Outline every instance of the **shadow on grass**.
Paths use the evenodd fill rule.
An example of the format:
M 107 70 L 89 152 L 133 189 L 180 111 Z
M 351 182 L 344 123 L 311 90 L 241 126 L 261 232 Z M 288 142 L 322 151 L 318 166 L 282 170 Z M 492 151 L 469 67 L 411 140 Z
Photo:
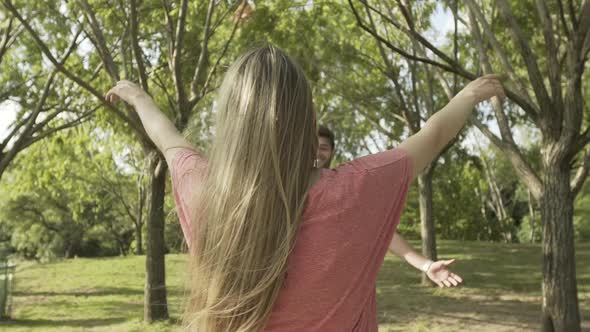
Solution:
M 38 328 L 61 327 L 89 327 L 106 326 L 123 323 L 128 320 L 126 317 L 112 317 L 110 318 L 65 319 L 16 319 L 4 321 L 0 321 L 0 327 L 8 327 L 12 326 Z
M 61 289 L 53 290 L 34 288 L 23 288 L 13 293 L 15 300 L 14 306 L 18 308 L 27 308 L 27 310 L 21 311 L 12 319 L 0 321 L 0 331 L 8 331 L 12 328 L 28 331 L 64 330 L 75 329 L 97 328 L 101 331 L 109 331 L 116 325 L 140 325 L 140 330 L 153 331 L 169 331 L 165 328 L 168 324 L 174 326 L 180 324 L 180 318 L 174 316 L 167 320 L 157 322 L 153 327 L 147 323 L 143 322 L 143 298 L 144 292 L 143 288 L 121 287 L 97 287 L 69 289 L 65 283 Z M 177 287 L 168 286 L 168 309 L 177 307 L 175 296 L 182 293 Z
M 417 320 L 435 323 L 455 323 L 459 322 L 470 325 L 491 326 L 499 326 L 521 330 L 530 330 L 538 327 L 540 310 L 540 306 L 538 303 L 515 300 L 500 299 L 496 296 L 487 296 L 464 294 L 450 295 L 454 290 L 447 289 L 439 291 L 420 286 L 411 286 L 389 288 L 381 287 L 378 292 L 377 297 L 380 324 L 409 324 Z
M 440 259 L 456 258 L 457 262 L 451 267 L 452 271 L 462 276 L 465 282 L 462 286 L 456 289 L 445 289 L 441 290 L 420 286 L 420 274 L 396 258 L 388 257 L 381 268 L 377 289 L 377 298 L 379 314 L 379 323 L 405 327 L 422 325 L 454 326 L 455 330 L 477 330 L 483 327 L 485 331 L 534 331 L 540 328 L 542 274 L 542 253 L 539 245 L 499 245 L 467 242 L 463 247 L 456 244 L 443 243 L 439 248 Z M 587 291 L 590 280 L 590 274 L 586 264 L 581 263 L 590 259 L 587 246 L 579 245 L 576 252 L 577 266 L 577 280 L 579 291 Z M 582 317 L 590 317 L 590 309 L 586 301 L 580 300 L 580 312 Z
M 13 296 L 99 296 L 122 295 L 143 295 L 144 293 L 143 289 L 125 288 L 114 288 L 110 287 L 106 288 L 102 288 L 90 289 L 86 290 L 60 291 L 55 292 L 53 291 L 17 291 L 13 292 Z

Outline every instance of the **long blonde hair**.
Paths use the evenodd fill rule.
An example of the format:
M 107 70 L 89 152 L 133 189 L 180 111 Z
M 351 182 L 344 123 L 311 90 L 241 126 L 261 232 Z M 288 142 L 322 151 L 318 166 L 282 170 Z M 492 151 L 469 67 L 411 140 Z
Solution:
M 317 129 L 310 88 L 302 70 L 282 50 L 269 45 L 252 50 L 243 55 L 230 67 L 221 86 L 217 103 L 217 120 L 215 137 L 210 151 L 207 174 L 196 200 L 195 224 L 190 259 L 190 294 L 183 319 L 184 328 L 191 331 L 258 331 L 263 329 L 284 280 L 288 257 L 294 245 L 311 178 L 317 147 Z

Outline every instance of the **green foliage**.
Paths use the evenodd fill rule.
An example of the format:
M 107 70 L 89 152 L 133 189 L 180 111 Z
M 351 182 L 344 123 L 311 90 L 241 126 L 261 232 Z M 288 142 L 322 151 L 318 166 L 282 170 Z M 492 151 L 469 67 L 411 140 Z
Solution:
M 518 233 L 517 233 L 519 241 L 523 243 L 531 243 L 529 242 L 539 243 L 542 238 L 542 230 L 539 216 L 536 216 L 533 221 L 534 225 L 534 233 L 533 235 L 531 224 L 531 216 L 525 216 L 522 223 L 518 229 Z
M 574 226 L 576 239 L 579 241 L 590 241 L 590 186 L 587 182 L 583 189 L 578 196 L 576 200 L 575 205 Z
M 113 115 L 112 111 L 103 109 L 92 120 L 92 126 L 55 136 L 25 150 L 0 183 L 0 243 L 28 257 L 48 258 L 65 255 L 67 246 L 77 247 L 76 253 L 90 256 L 120 253 L 121 245 L 135 247 L 131 234 L 133 227 L 128 208 L 135 214 L 137 178 L 144 169 L 142 150 L 136 143 L 129 126 Z M 195 107 L 185 133 L 196 146 L 205 151 L 214 132 L 213 116 L 214 90 L 228 65 L 246 49 L 267 42 L 280 46 L 301 64 L 311 83 L 319 122 L 328 126 L 336 133 L 337 152 L 335 165 L 363 155 L 393 147 L 409 134 L 407 126 L 392 113 L 400 111 L 400 102 L 378 45 L 372 37 L 360 29 L 346 1 L 273 0 L 257 2 L 251 16 L 240 23 L 233 41 L 212 77 L 212 89 Z M 501 241 L 506 233 L 513 234 L 516 241 L 529 242 L 530 226 L 523 210 L 528 198 L 511 165 L 499 150 L 470 154 L 456 146 L 439 161 L 433 177 L 435 223 L 439 238 L 450 239 Z M 64 53 L 80 23 L 86 27 L 80 38 L 86 38 L 64 65 L 102 94 L 114 84 L 93 41 L 87 38 L 90 30 L 82 1 L 56 1 L 52 2 L 12 0 L 22 15 L 28 18 L 57 58 Z M 170 118 L 177 119 L 180 110 L 175 98 L 175 85 L 170 69 L 169 39 L 161 0 L 145 0 L 139 6 L 139 38 L 151 93 L 160 107 Z M 0 74 L 0 95 L 11 88 L 11 98 L 20 105 L 17 119 L 22 119 L 34 107 L 51 68 L 28 33 L 19 36 L 17 51 L 12 50 L 4 57 Z M 112 52 L 119 78 L 138 81 L 137 65 L 134 60 L 128 30 L 129 2 L 107 0 L 89 0 L 108 48 Z M 449 100 L 436 80 L 427 75 L 426 67 L 408 61 L 386 50 L 407 103 L 426 119 L 429 100 L 436 110 Z M 190 1 L 182 60 L 184 85 L 187 90 L 200 53 L 207 1 Z M 58 75 L 48 101 L 49 106 L 60 105 L 69 111 L 51 123 L 57 125 L 67 117 L 94 106 L 95 97 L 62 75 Z M 233 15 L 239 1 L 220 1 L 213 17 L 219 28 L 212 34 L 209 46 L 208 69 L 221 53 L 234 27 Z M 486 205 L 491 193 L 479 159 L 485 156 L 493 167 L 498 185 L 506 199 L 510 217 L 500 221 Z M 536 52 L 541 52 L 543 39 L 537 22 L 527 14 L 536 10 L 532 4 L 511 2 L 514 12 Z M 412 186 L 398 230 L 408 237 L 419 238 L 420 224 L 417 187 Z M 174 209 L 173 197 L 168 193 L 166 199 L 166 242 L 170 253 L 182 250 L 182 235 Z M 576 200 L 575 234 L 581 241 L 589 238 L 588 191 Z M 412 4 L 418 32 L 431 28 L 431 17 L 439 4 L 421 1 Z M 458 60 L 469 68 L 478 66 L 476 50 L 466 31 L 460 30 Z M 538 135 L 531 134 L 521 149 L 528 162 L 540 174 L 540 145 Z M 532 132 L 530 124 L 514 106 L 508 104 L 510 121 L 515 129 Z M 402 33 L 391 29 L 384 32 L 388 39 L 410 51 L 414 44 Z M 496 18 L 491 24 L 501 44 L 511 46 L 511 40 L 504 30 L 505 22 Z M 518 52 L 507 52 L 520 77 L 527 77 Z M 170 14 L 174 22 L 178 19 L 179 9 L 174 1 Z M 392 6 L 391 16 L 404 20 L 396 6 Z M 486 14 L 495 13 L 492 5 L 483 3 Z M 500 68 L 499 60 L 492 57 L 492 67 Z M 450 52 L 452 45 L 448 43 L 440 47 Z M 386 2 L 373 2 L 384 9 Z M 120 192 L 115 196 L 113 186 Z M 546 65 L 540 56 L 541 67 Z
M 133 177 L 124 170 L 114 159 L 120 154 L 110 133 L 83 126 L 67 132 L 60 133 L 31 147 L 18 157 L 2 186 L 9 194 L 2 198 L 0 212 L 0 223 L 9 229 L 11 234 L 10 243 L 14 250 L 26 257 L 47 260 L 57 257 L 111 255 L 126 252 L 131 239 L 129 235 L 132 223 L 125 214 L 124 202 L 135 198 Z M 102 143 L 114 144 L 102 147 Z

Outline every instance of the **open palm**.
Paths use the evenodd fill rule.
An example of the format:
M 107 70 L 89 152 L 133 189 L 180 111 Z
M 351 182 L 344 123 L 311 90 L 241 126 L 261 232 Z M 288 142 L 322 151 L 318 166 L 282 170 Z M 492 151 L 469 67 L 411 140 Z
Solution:
M 463 281 L 461 277 L 455 274 L 448 270 L 448 266 L 456 260 L 452 259 L 453 260 L 442 260 L 434 262 L 430 267 L 427 272 L 427 277 L 435 283 L 440 287 L 453 287 L 458 285 Z

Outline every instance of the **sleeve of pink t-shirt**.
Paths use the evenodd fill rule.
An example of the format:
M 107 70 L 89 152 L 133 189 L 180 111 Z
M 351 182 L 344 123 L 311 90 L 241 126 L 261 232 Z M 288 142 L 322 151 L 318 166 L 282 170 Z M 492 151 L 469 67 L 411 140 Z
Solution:
M 197 187 L 202 184 L 202 180 L 206 170 L 207 164 L 206 159 L 199 154 L 196 150 L 188 148 L 181 148 L 175 154 L 169 167 L 171 176 L 172 188 L 176 206 L 177 213 L 186 242 L 189 248 L 191 244 L 192 229 L 191 225 L 193 209 L 191 205 L 191 199 Z
M 377 314 L 374 299 L 377 276 L 398 223 L 412 178 L 412 162 L 407 152 L 400 148 L 366 156 L 352 161 L 331 170 L 323 170 L 320 180 L 314 184 L 310 190 L 299 234 L 289 261 L 288 272 L 283 289 L 278 298 L 276 310 L 269 321 L 266 331 L 377 331 Z
M 376 280 L 378 272 L 398 224 L 412 178 L 412 160 L 405 150 L 397 148 L 356 159 L 339 167 L 334 170 L 335 177 L 329 182 L 334 185 L 326 190 L 337 190 L 340 210 L 338 228 L 344 241 L 342 245 L 347 246 L 352 250 L 345 250 L 354 266 L 359 269 L 359 264 L 364 266 L 364 276 L 371 280 Z

